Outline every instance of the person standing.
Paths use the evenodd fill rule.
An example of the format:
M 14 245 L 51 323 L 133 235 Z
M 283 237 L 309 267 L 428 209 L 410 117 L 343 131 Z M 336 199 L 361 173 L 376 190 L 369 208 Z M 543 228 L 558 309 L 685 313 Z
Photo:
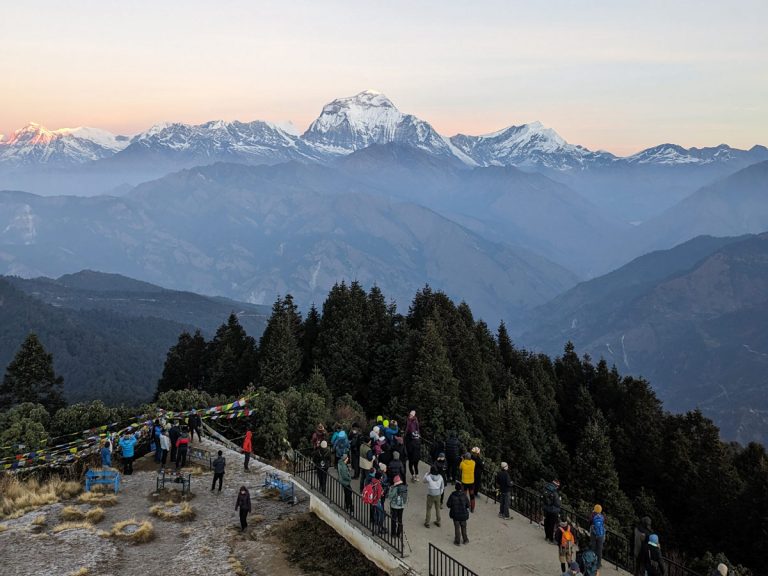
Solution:
M 427 489 L 426 511 L 425 522 L 425 527 L 430 528 L 431 512 L 431 508 L 435 507 L 435 525 L 440 528 L 441 522 L 441 506 L 445 488 L 444 478 L 438 471 L 436 467 L 432 466 L 429 472 L 425 474 L 424 479 Z
M 568 571 L 563 572 L 562 576 L 577 576 L 581 574 L 580 565 L 574 561 L 569 564 Z
M 180 436 L 180 430 L 178 421 L 174 420 L 172 425 L 168 432 L 170 443 L 171 448 L 170 457 L 171 462 L 176 462 L 176 445 L 177 441 Z
M 153 427 L 153 443 L 155 447 L 155 453 L 154 458 L 156 463 L 161 463 L 162 457 L 161 437 L 162 433 L 162 427 L 159 419 L 155 419 Z
M 349 466 L 350 458 L 348 454 L 344 454 L 339 461 L 337 465 L 338 476 L 344 492 L 344 508 L 351 516 L 354 510 L 352 502 L 351 474 Z
M 112 455 L 108 439 L 102 445 L 100 452 L 101 460 L 101 464 L 102 468 L 111 468 L 111 463 Z
M 364 442 L 360 444 L 359 453 L 359 460 L 358 469 L 360 480 L 359 490 L 362 492 L 367 477 L 374 465 L 374 454 L 369 442 Z
M 473 488 L 470 494 L 470 508 L 472 513 L 474 512 L 476 496 L 482 488 L 482 481 L 484 470 L 484 462 L 480 455 L 480 448 L 476 446 L 472 448 L 472 459 L 474 462 L 474 473 Z
M 218 490 L 221 493 L 226 462 L 221 449 L 220 451 L 219 449 L 217 457 L 213 462 L 213 468 L 214 472 L 212 484 L 211 489 L 213 491 L 218 480 L 219 487 Z
M 401 476 L 395 476 L 392 487 L 389 493 L 389 497 L 391 517 L 391 535 L 395 537 L 401 537 L 403 534 L 403 513 L 408 501 L 408 491 L 407 487 L 403 482 Z
M 554 537 L 555 541 L 558 546 L 558 554 L 561 572 L 565 572 L 567 566 L 574 561 L 576 545 L 575 541 L 575 537 L 570 524 L 564 516 L 560 520 L 558 528 L 555 530 Z
M 188 427 L 190 431 L 190 442 L 194 439 L 195 432 L 197 432 L 198 438 L 200 442 L 202 441 L 201 434 L 202 421 L 200 416 L 197 413 L 196 409 L 192 409 L 191 413 L 188 418 Z
M 331 460 L 331 453 L 328 447 L 327 441 L 323 440 L 313 454 L 313 463 L 315 464 L 319 487 L 321 493 L 325 494 L 326 485 L 328 470 L 330 468 Z
M 602 512 L 602 507 L 600 504 L 596 504 L 593 510 L 589 534 L 590 536 L 590 548 L 596 553 L 598 560 L 598 568 L 601 568 L 602 562 L 602 555 L 606 532 L 605 525 L 605 518 Z
M 460 460 L 461 447 L 455 431 L 451 431 L 448 438 L 445 443 L 445 452 L 447 463 L 447 475 L 449 483 L 459 480 L 458 473 L 459 462 Z
M 354 422 L 348 435 L 350 447 L 350 462 L 352 467 L 353 473 L 352 479 L 358 479 L 360 476 L 360 460 L 362 436 L 359 428 L 359 424 Z
M 421 447 L 420 424 L 416 414 L 416 410 L 412 410 L 409 414 L 406 425 L 405 436 L 405 442 L 409 471 L 412 475 L 412 479 L 415 483 L 419 481 L 419 472 L 418 468 L 421 457 Z
M 458 546 L 462 543 L 468 544 L 469 540 L 467 534 L 467 522 L 469 518 L 470 503 L 468 498 L 463 489 L 462 482 L 456 482 L 454 492 L 449 496 L 447 504 L 449 511 L 449 517 L 453 520 L 455 533 L 454 544 Z
M 135 434 L 128 434 L 120 438 L 119 443 L 121 450 L 123 465 L 123 471 L 124 475 L 132 475 L 133 468 L 132 465 L 134 457 L 134 452 L 137 441 Z
M 249 462 L 251 457 L 252 451 L 252 430 L 250 426 L 248 426 L 246 432 L 243 442 L 242 449 L 244 456 L 244 470 L 247 471 L 249 470 Z
M 163 429 L 160 436 L 161 456 L 161 468 L 165 468 L 167 462 L 168 456 L 171 446 L 168 430 Z
M 181 434 L 176 443 L 177 456 L 176 461 L 176 469 L 182 468 L 186 466 L 187 456 L 189 446 L 190 442 L 190 438 L 186 428 L 182 428 Z
M 474 513 L 474 491 L 476 488 L 474 483 L 475 481 L 475 462 L 471 457 L 469 453 L 465 453 L 459 467 L 460 479 L 464 489 L 469 497 L 470 503 L 470 511 Z
M 644 516 L 637 525 L 634 530 L 634 547 L 633 549 L 635 561 L 635 576 L 645 576 L 645 564 L 647 556 L 648 538 L 653 533 L 652 526 L 652 522 L 650 517 Z
M 501 468 L 496 476 L 495 483 L 496 486 L 499 491 L 499 500 L 500 506 L 499 513 L 499 517 L 505 519 L 510 519 L 510 495 L 512 483 L 508 470 L 508 465 L 505 461 L 501 463 Z
M 317 425 L 315 432 L 313 432 L 311 439 L 312 448 L 317 449 L 322 441 L 326 440 L 326 431 L 324 425 L 321 423 Z
M 545 535 L 545 539 L 552 543 L 556 543 L 554 539 L 554 531 L 560 514 L 561 504 L 561 499 L 558 491 L 561 483 L 556 479 L 546 485 L 543 497 L 544 527 Z
M 241 486 L 236 500 L 235 509 L 237 511 L 239 510 L 241 530 L 244 531 L 247 527 L 247 516 L 251 510 L 251 501 L 249 491 L 245 486 Z
M 659 538 L 657 534 L 651 534 L 648 539 L 647 554 L 645 563 L 647 576 L 665 576 L 666 572 L 666 567 L 662 555 L 660 547 Z
M 447 464 L 446 457 L 444 452 L 440 452 L 437 457 L 434 463 L 434 466 L 439 474 L 442 476 L 444 485 L 446 487 L 448 486 L 447 469 Z M 440 506 L 442 507 L 444 500 L 444 490 L 440 497 Z

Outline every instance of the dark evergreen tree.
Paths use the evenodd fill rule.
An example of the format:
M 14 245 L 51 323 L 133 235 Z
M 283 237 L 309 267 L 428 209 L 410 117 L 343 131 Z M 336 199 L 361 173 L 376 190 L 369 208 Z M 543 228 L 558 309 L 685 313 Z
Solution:
M 0 409 L 5 409 L 20 403 L 32 403 L 41 404 L 49 414 L 54 414 L 59 409 L 66 405 L 63 396 L 63 377 L 55 375 L 52 355 L 47 353 L 36 334 L 30 333 L 26 338 L 12 361 L 7 368 L 0 391 Z
M 177 344 L 171 347 L 167 354 L 162 375 L 158 383 L 155 397 L 168 390 L 192 389 L 203 389 L 208 370 L 205 363 L 207 358 L 207 343 L 198 329 L 193 336 L 184 330 L 179 337 Z
M 208 347 L 207 359 L 208 363 L 209 375 L 206 389 L 213 393 L 235 396 L 255 381 L 257 365 L 256 344 L 254 339 L 246 334 L 239 322 L 236 315 L 232 313 L 225 324 L 220 326 Z
M 295 311 L 292 300 L 284 300 L 278 297 L 273 307 L 271 316 L 260 341 L 258 368 L 260 385 L 272 391 L 280 392 L 292 387 L 296 387 L 300 382 L 302 358 L 298 334 L 299 330 L 297 323 L 298 315 Z
M 302 326 L 299 345 L 302 353 L 301 374 L 301 379 L 306 380 L 317 365 L 317 360 L 315 356 L 315 349 L 320 329 L 320 315 L 317 309 L 313 303 Z

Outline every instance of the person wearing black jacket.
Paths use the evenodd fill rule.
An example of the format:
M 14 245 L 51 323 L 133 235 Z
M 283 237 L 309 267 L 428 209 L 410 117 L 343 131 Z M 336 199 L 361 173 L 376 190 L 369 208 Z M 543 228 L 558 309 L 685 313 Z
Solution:
M 249 491 L 245 486 L 241 486 L 238 495 L 235 506 L 235 511 L 239 510 L 241 529 L 243 532 L 247 527 L 247 516 L 251 509 L 251 501 Z
M 328 470 L 331 465 L 331 453 L 328 447 L 327 441 L 323 440 L 318 448 L 314 452 L 312 459 L 315 466 L 320 492 L 325 494 L 326 485 Z
M 499 491 L 499 500 L 500 504 L 499 515 L 500 518 L 509 519 L 510 515 L 509 509 L 510 505 L 510 495 L 512 483 L 508 470 L 508 465 L 505 461 L 501 463 L 501 468 L 496 476 L 495 482 L 496 486 Z
M 462 543 L 468 544 L 469 540 L 467 534 L 467 521 L 469 517 L 470 504 L 469 499 L 463 489 L 463 485 L 459 482 L 455 482 L 455 491 L 450 495 L 447 504 L 449 511 L 449 517 L 453 520 L 455 532 L 454 544 L 458 546 Z
M 387 467 L 387 476 L 389 480 L 390 485 L 392 485 L 396 476 L 398 476 L 403 479 L 405 472 L 405 468 L 400 458 L 400 453 L 394 449 L 391 453 L 392 457 L 390 461 L 386 463 Z
M 200 417 L 197 413 L 195 409 L 193 409 L 187 420 L 187 424 L 190 431 L 190 442 L 193 442 L 194 437 L 196 431 L 198 436 L 199 441 L 202 441 L 201 434 L 202 421 Z
M 634 529 L 634 545 L 633 550 L 635 561 L 635 576 L 645 576 L 645 565 L 648 553 L 648 542 L 649 536 L 653 533 L 652 526 L 652 522 L 650 517 L 644 516 Z
M 447 464 L 447 474 L 449 483 L 458 480 L 458 469 L 461 453 L 461 447 L 455 431 L 451 431 L 445 445 L 445 452 Z
M 225 470 L 225 458 L 223 457 L 223 453 L 220 449 L 218 452 L 218 457 L 212 462 L 214 474 L 212 484 L 211 491 L 213 491 L 218 480 L 219 487 L 218 490 L 220 493 L 222 489 L 223 478 Z
M 176 444 L 179 437 L 181 433 L 179 427 L 178 421 L 174 421 L 172 427 L 169 429 L 168 434 L 170 441 L 170 458 L 171 462 L 176 462 L 176 450 L 177 452 Z
M 362 437 L 359 428 L 359 423 L 354 422 L 348 436 L 350 447 L 350 459 L 353 471 L 352 479 L 357 479 L 360 475 L 359 459 L 360 457 L 360 448 L 362 441 Z

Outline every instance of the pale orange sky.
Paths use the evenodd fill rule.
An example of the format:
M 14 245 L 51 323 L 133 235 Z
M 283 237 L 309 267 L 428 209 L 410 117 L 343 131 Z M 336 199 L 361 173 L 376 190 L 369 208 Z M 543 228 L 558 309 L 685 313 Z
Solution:
M 0 133 L 6 134 L 32 120 L 53 128 L 89 125 L 131 135 L 161 121 L 201 122 L 214 119 L 291 120 L 303 130 L 328 101 L 372 87 L 387 94 L 400 109 L 430 122 L 442 134 L 491 132 L 509 125 L 541 120 L 571 142 L 624 155 L 665 141 L 699 147 L 725 143 L 744 148 L 768 143 L 768 37 L 762 24 L 768 20 L 768 1 L 653 1 L 633 2 L 553 0 L 545 3 L 502 0 L 481 2 L 356 2 L 299 0 L 289 3 L 254 1 L 138 1 L 83 0 L 73 3 L 33 1 L 6 5 L 0 25 L 4 56 L 0 60 Z

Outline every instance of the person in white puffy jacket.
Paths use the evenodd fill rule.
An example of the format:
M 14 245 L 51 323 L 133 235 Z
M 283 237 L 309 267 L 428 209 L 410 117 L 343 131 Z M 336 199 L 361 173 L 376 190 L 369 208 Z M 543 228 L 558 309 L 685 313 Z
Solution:
M 440 528 L 441 520 L 441 516 L 440 512 L 441 506 L 441 497 L 444 493 L 445 487 L 444 479 L 435 466 L 432 466 L 429 472 L 424 475 L 424 480 L 427 490 L 425 527 L 429 528 L 431 519 L 431 509 L 434 505 L 436 517 L 435 525 Z

